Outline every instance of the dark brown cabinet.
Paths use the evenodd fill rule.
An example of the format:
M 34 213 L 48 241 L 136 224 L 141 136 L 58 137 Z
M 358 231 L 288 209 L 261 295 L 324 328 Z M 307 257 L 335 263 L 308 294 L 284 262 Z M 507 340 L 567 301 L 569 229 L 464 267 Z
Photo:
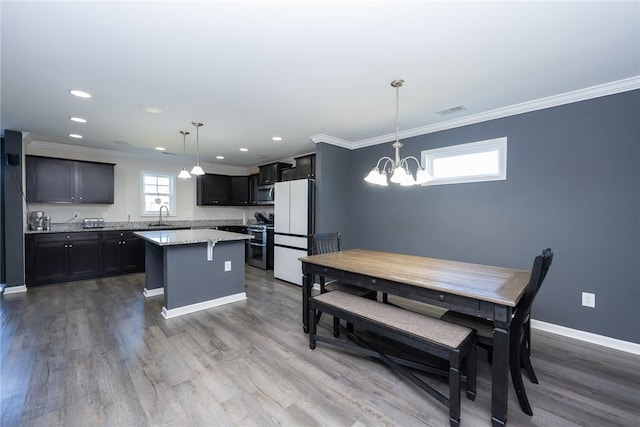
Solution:
M 289 181 L 297 179 L 297 168 L 287 168 L 282 170 L 281 177 L 281 181 Z
M 277 162 L 279 163 L 275 163 L 264 165 L 259 167 L 259 174 L 258 185 L 270 185 L 275 183 L 281 181 L 281 173 L 283 169 L 291 167 L 291 164 Z
M 253 174 L 249 176 L 249 190 L 250 204 L 253 205 L 257 205 L 258 203 L 258 190 L 257 190 L 259 178 L 259 174 Z
M 316 155 L 312 154 L 295 158 L 296 164 L 295 171 L 296 169 L 296 179 L 302 179 L 306 178 L 313 179 L 315 178 L 315 165 Z
M 230 188 L 230 177 L 225 175 L 208 174 L 197 177 L 197 206 L 204 206 L 227 205 L 230 203 L 230 197 L 231 193 Z
M 247 206 L 250 204 L 249 189 L 249 176 L 230 176 L 230 204 L 236 206 Z
M 111 231 L 102 233 L 102 272 L 108 275 L 113 275 L 131 273 L 144 271 L 144 242 L 130 231 Z
M 93 232 L 81 232 L 79 233 L 57 233 L 26 236 L 26 281 L 28 285 L 34 285 L 55 283 L 85 279 L 98 276 L 100 272 L 100 246 L 99 233 Z
M 27 202 L 44 203 L 82 203 L 113 204 L 114 196 L 114 164 L 71 160 L 36 156 L 26 156 L 26 194 Z

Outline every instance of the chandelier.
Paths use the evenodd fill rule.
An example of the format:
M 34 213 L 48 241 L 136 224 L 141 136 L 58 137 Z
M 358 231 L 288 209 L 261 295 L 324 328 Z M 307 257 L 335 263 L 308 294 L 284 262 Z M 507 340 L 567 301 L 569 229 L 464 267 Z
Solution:
M 387 175 L 388 171 L 391 175 L 390 181 L 404 186 L 419 185 L 425 183 L 431 179 L 426 170 L 422 167 L 419 160 L 413 156 L 408 156 L 401 159 L 399 150 L 403 145 L 399 140 L 399 126 L 398 122 L 399 112 L 399 88 L 404 84 L 404 80 L 399 79 L 391 82 L 391 86 L 396 88 L 396 107 L 395 122 L 396 126 L 395 135 L 395 142 L 391 145 L 395 150 L 395 159 L 385 156 L 379 159 L 376 165 L 364 179 L 367 182 L 378 185 L 384 186 L 388 186 Z M 409 168 L 409 162 L 412 158 L 417 164 L 416 177 L 414 178 Z M 383 168 L 379 167 L 382 161 L 384 161 Z

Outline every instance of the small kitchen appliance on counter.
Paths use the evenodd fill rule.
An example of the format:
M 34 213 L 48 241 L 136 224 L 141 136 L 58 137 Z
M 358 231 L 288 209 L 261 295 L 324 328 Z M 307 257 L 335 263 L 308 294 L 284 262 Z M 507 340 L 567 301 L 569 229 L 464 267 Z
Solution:
M 43 231 L 44 229 L 44 222 L 45 218 L 44 213 L 43 211 L 33 211 L 35 212 L 31 212 L 29 220 L 29 229 L 35 231 Z
M 85 229 L 104 228 L 104 219 L 102 218 L 84 218 L 83 221 L 83 229 Z

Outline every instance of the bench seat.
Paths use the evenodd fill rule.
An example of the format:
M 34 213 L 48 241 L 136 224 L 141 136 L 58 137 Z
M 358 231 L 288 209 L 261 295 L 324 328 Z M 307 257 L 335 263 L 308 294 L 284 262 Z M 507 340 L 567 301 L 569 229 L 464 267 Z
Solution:
M 319 311 L 338 317 L 357 326 L 366 328 L 381 335 L 398 341 L 448 361 L 449 393 L 448 398 L 401 367 L 388 357 L 380 352 L 380 359 L 393 369 L 409 379 L 449 408 L 450 425 L 458 425 L 460 414 L 460 387 L 461 377 L 460 372 L 464 360 L 467 381 L 466 386 L 467 397 L 471 400 L 475 399 L 475 331 L 469 328 L 426 316 L 394 306 L 335 290 L 311 298 L 310 317 Z M 310 331 L 310 348 L 314 350 L 317 340 L 345 347 L 334 339 L 317 336 L 316 331 L 316 319 L 309 319 Z M 361 344 L 366 344 L 351 332 L 350 336 Z

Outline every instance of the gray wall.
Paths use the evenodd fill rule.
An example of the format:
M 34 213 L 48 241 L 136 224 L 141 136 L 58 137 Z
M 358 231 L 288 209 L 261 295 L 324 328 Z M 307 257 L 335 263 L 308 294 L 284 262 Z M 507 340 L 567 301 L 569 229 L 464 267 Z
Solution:
M 315 201 L 317 206 L 327 206 L 331 208 L 323 210 L 321 215 L 316 214 L 315 223 L 315 233 L 338 232 L 342 233 L 342 243 L 344 247 L 349 247 L 351 233 L 347 232 L 350 226 L 351 190 L 352 151 L 329 144 L 319 143 L 316 147 L 316 170 Z
M 353 151 L 349 156 L 352 168 L 348 215 L 350 222 L 347 232 L 350 246 L 528 269 L 537 253 L 547 246 L 555 251 L 554 263 L 534 306 L 533 317 L 539 320 L 632 342 L 640 343 L 640 185 L 640 91 L 632 91 L 406 139 L 400 155 L 419 157 L 421 150 L 505 136 L 508 140 L 508 175 L 506 181 L 411 188 L 393 185 L 386 188 L 369 185 L 362 180 L 380 156 L 393 154 L 390 143 Z M 581 291 L 596 292 L 596 309 L 581 306 Z M 320 218 L 335 207 L 319 203 L 317 213 Z M 322 175 L 322 187 L 341 188 L 325 181 L 331 175 Z M 333 199 L 340 204 L 344 196 Z
M 7 165 L 7 154 L 16 154 L 22 163 L 22 133 L 6 129 L 2 145 L 2 154 L 0 160 L 3 164 L 2 169 L 2 191 L 0 195 L 0 208 L 2 212 L 0 226 L 3 230 L 0 234 L 2 248 L 1 258 L 4 283 L 8 286 L 20 286 L 25 284 L 24 277 L 24 246 L 22 200 L 22 165 Z

